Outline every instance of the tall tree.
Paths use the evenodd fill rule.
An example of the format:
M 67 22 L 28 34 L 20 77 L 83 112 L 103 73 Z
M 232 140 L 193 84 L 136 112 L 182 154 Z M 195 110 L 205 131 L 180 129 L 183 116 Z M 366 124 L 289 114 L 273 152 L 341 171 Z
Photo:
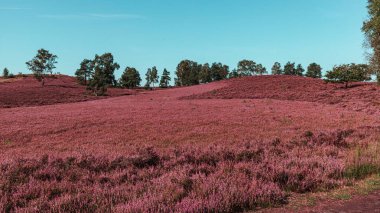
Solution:
M 217 81 L 222 80 L 227 78 L 229 71 L 229 67 L 226 65 L 221 64 L 223 63 L 213 63 L 211 67 L 211 77 L 212 81 Z
M 283 71 L 280 63 L 279 62 L 275 62 L 271 70 L 272 70 L 272 75 L 279 75 L 283 74 Z
M 316 78 L 321 78 L 322 76 L 322 69 L 320 65 L 316 63 L 312 63 L 308 66 L 307 71 L 305 76 L 307 77 Z
M 159 79 L 158 72 L 158 71 L 156 67 L 154 67 L 156 66 L 152 67 L 151 76 L 150 75 L 150 80 L 153 85 L 154 88 L 155 83 L 158 83 L 158 77 Z
M 109 86 L 106 82 L 106 76 L 102 69 L 95 69 L 93 73 L 92 74 L 91 78 L 88 83 L 87 88 L 88 89 L 93 91 L 94 95 L 99 96 L 105 95 L 108 86 Z
M 203 64 L 200 71 L 199 76 L 200 83 L 208 83 L 212 81 L 211 74 L 211 69 L 208 63 L 204 63 L 206 64 Z
M 45 80 L 45 76 L 46 78 L 47 74 L 52 74 L 53 69 L 57 68 L 55 67 L 57 56 L 44 49 L 40 49 L 39 51 L 38 49 L 37 55 L 30 61 L 26 62 L 28 68 L 34 75 L 37 80 L 41 81 L 42 86 L 44 86 Z
M 367 7 L 369 15 L 369 19 L 363 23 L 362 31 L 365 33 L 368 46 L 370 46 L 373 50 L 371 55 L 370 56 L 370 63 L 372 67 L 373 72 L 377 75 L 377 81 L 380 86 L 380 0 L 368 0 L 368 5 Z
M 150 88 L 151 82 L 152 69 L 150 68 L 149 67 L 145 75 L 146 82 L 145 87 L 146 88 Z
M 83 85 L 87 85 L 89 80 L 94 73 L 94 65 L 93 61 L 88 59 L 85 59 L 81 62 L 80 67 L 75 73 L 77 80 Z
M 195 85 L 199 84 L 199 78 L 200 66 L 198 66 L 197 62 L 192 61 L 188 60 L 182 60 L 178 65 L 175 73 L 177 77 L 175 80 L 176 86 L 188 86 Z
M 9 76 L 9 70 L 6 68 L 4 68 L 3 73 L 3 78 L 8 78 Z
M 335 66 L 332 71 L 328 71 L 326 75 L 327 80 L 326 81 L 330 82 L 341 83 L 345 83 L 345 88 L 348 88 L 350 82 L 358 82 L 363 81 L 370 80 L 370 74 L 369 66 L 365 64 L 344 64 L 339 66 Z
M 120 80 L 120 85 L 124 87 L 130 88 L 131 89 L 140 86 L 141 79 L 140 76 L 139 72 L 134 68 L 132 67 L 127 67 L 123 73 Z
M 117 83 L 114 74 L 115 70 L 117 70 L 121 67 L 114 61 L 113 55 L 110 53 L 106 53 L 100 56 L 98 55 L 95 56 L 94 62 L 93 60 L 95 72 L 97 71 L 102 72 L 104 76 L 105 84 L 112 86 L 116 86 Z
M 301 64 L 298 64 L 295 70 L 295 75 L 299 76 L 303 76 L 304 71 L 305 71 Z
M 267 73 L 267 71 L 265 67 L 261 64 L 257 64 L 255 68 L 255 73 L 259 75 L 262 75 Z
M 163 71 L 162 76 L 161 74 L 160 85 L 158 85 L 162 88 L 166 88 L 168 87 L 171 80 L 170 73 L 171 72 L 167 71 L 166 67 Z
M 287 75 L 294 75 L 296 74 L 295 63 L 287 62 L 287 63 L 284 67 L 284 74 Z
M 239 60 L 237 67 L 237 71 L 240 77 L 241 76 L 250 76 L 254 74 L 256 70 L 256 63 L 254 61 L 245 59 L 240 61 Z

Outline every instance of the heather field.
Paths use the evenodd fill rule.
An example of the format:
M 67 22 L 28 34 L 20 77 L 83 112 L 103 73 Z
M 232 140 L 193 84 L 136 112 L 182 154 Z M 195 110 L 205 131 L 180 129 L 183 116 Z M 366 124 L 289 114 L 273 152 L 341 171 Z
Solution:
M 105 97 L 94 96 L 88 91 L 86 91 L 86 87 L 78 84 L 75 78 L 63 75 L 57 75 L 47 79 L 44 87 L 42 87 L 40 82 L 36 81 L 34 77 L 30 75 L 24 75 L 16 78 L 4 79 L 0 79 L 0 108 L 8 108 L 28 106 L 33 106 L 48 105 L 60 103 L 68 103 L 92 100 L 104 98 Z M 130 90 L 111 88 L 108 93 L 108 97 L 122 96 L 134 94 L 134 91 Z
M 284 76 L 260 76 L 228 80 L 197 86 L 160 90 L 136 92 L 122 89 L 116 94 L 133 94 L 126 96 L 110 97 L 82 102 L 82 95 L 68 91 L 59 99 L 63 104 L 44 102 L 43 90 L 49 91 L 52 87 L 30 89 L 30 94 L 17 93 L 20 81 L 1 83 L 0 104 L 6 108 L 0 108 L 0 171 L 0 210 L 7 212 L 225 212 L 237 212 L 286 206 L 293 194 L 326 191 L 349 185 L 356 181 L 379 171 L 380 113 L 380 91 L 374 85 L 361 83 L 344 90 L 341 85 L 326 84 L 321 80 Z M 38 103 L 33 101 L 36 96 L 41 97 Z

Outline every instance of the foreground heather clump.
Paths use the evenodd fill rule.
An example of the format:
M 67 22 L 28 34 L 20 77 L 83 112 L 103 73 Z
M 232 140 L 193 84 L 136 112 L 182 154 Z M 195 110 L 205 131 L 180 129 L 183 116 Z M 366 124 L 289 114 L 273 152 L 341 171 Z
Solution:
M 30 212 L 50 211 L 55 212 L 163 212 L 234 212 L 279 205 L 286 203 L 289 192 L 306 192 L 330 189 L 345 183 L 345 170 L 347 166 L 343 154 L 354 145 L 348 138 L 355 132 L 350 130 L 316 134 L 309 132 L 296 140 L 288 141 L 275 140 L 271 141 L 255 141 L 238 144 L 209 145 L 208 147 L 198 146 L 183 146 L 166 149 L 143 148 L 134 150 L 134 155 L 111 157 L 94 155 L 54 157 L 44 156 L 39 159 L 21 159 L 2 164 L 0 174 L 0 209 L 5 212 L 21 211 Z

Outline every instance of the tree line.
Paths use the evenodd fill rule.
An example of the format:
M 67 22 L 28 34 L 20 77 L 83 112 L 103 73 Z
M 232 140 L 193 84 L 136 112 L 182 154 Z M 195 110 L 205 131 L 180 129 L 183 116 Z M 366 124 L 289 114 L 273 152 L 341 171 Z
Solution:
M 114 74 L 116 70 L 120 69 L 120 65 L 114 61 L 114 56 L 110 53 L 106 53 L 102 55 L 95 55 L 94 59 L 84 59 L 76 70 L 75 75 L 80 84 L 84 85 L 96 95 L 104 95 L 109 87 L 117 87 L 133 89 L 139 87 L 142 80 L 139 72 L 136 68 L 127 66 L 118 81 Z M 174 82 L 176 86 L 189 86 L 213 82 L 231 78 L 236 78 L 248 76 L 268 74 L 267 70 L 263 65 L 252 60 L 245 59 L 238 62 L 237 67 L 231 71 L 228 66 L 219 62 L 200 64 L 194 61 L 188 60 L 183 60 L 177 65 Z M 371 79 L 371 74 L 373 74 L 372 66 L 364 64 L 352 64 L 337 65 L 325 75 L 325 80 L 329 82 L 334 82 L 345 83 L 346 89 L 350 82 L 366 81 Z M 52 75 L 57 61 L 57 56 L 44 49 L 40 49 L 32 60 L 26 62 L 28 69 L 32 71 L 36 79 L 40 81 L 43 87 L 47 76 Z M 279 62 L 275 62 L 271 69 L 271 75 L 282 75 L 303 76 L 313 78 L 322 78 L 322 67 L 316 63 L 311 63 L 305 70 L 301 64 L 297 64 L 293 62 L 287 62 L 283 67 Z M 170 73 L 167 69 L 163 69 L 160 79 L 157 68 L 155 66 L 148 68 L 145 75 L 146 83 L 143 88 L 152 89 L 157 85 L 162 88 L 170 87 L 171 78 Z M 3 74 L 5 78 L 9 77 L 9 70 L 5 68 Z

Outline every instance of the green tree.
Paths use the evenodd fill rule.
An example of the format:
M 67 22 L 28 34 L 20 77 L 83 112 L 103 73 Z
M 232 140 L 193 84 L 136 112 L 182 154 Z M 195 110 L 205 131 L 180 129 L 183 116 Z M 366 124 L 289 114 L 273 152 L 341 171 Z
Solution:
M 372 69 L 374 74 L 376 74 L 378 83 L 380 86 L 380 0 L 368 0 L 368 5 L 367 7 L 369 15 L 369 19 L 363 23 L 362 31 L 365 33 L 367 43 L 369 47 L 371 47 L 373 51 L 372 52 L 370 56 L 370 60 L 371 68 Z
M 272 69 L 272 75 L 282 75 L 283 73 L 283 71 L 280 63 L 279 62 L 275 62 L 274 65 L 273 64 L 271 71 Z
M 168 69 L 164 69 L 162 75 L 161 74 L 160 85 L 158 85 L 162 88 L 167 88 L 169 85 L 170 80 L 171 82 L 170 72 L 166 70 Z
M 5 79 L 9 77 L 9 70 L 6 68 L 4 68 L 3 73 L 3 78 L 5 78 Z
M 158 72 L 158 71 L 156 67 L 154 66 L 152 69 L 150 79 L 150 81 L 153 85 L 154 88 L 155 83 L 158 83 L 158 77 L 159 79 Z
M 37 55 L 30 61 L 26 62 L 28 68 L 34 75 L 35 77 L 39 82 L 40 80 L 43 87 L 45 82 L 45 78 L 48 74 L 52 74 L 53 69 L 57 68 L 55 67 L 57 56 L 44 49 L 40 49 L 39 51 L 38 49 Z
M 287 75 L 296 75 L 295 63 L 288 62 L 284 67 L 284 74 Z
M 202 65 L 199 75 L 199 79 L 200 83 L 208 83 L 212 81 L 211 74 L 211 69 L 208 63 L 206 63 Z
M 147 73 L 146 71 L 145 78 L 146 82 L 145 87 L 146 89 L 150 88 L 151 82 L 152 69 L 150 68 L 148 68 Z
M 213 63 L 211 67 L 211 77 L 212 81 L 217 81 L 222 80 L 227 78 L 229 71 L 229 67 L 226 65 L 221 64 L 223 63 Z
M 303 76 L 304 71 L 305 71 L 301 64 L 298 64 L 295 70 L 295 75 L 299 76 Z
M 229 73 L 228 78 L 235 78 L 239 77 L 239 74 L 237 70 L 235 69 L 234 69 Z
M 198 65 L 197 62 L 192 61 L 188 60 L 182 60 L 178 65 L 175 73 L 177 77 L 175 81 L 176 86 L 188 86 L 195 85 L 199 84 L 199 75 L 201 66 Z
M 107 87 L 109 86 L 106 82 L 106 76 L 102 69 L 95 69 L 94 73 L 93 73 L 89 82 L 88 81 L 87 89 L 92 90 L 92 92 L 95 94 L 93 95 L 100 96 L 105 95 L 107 91 Z
M 345 88 L 348 88 L 350 82 L 357 82 L 366 81 L 371 79 L 370 74 L 371 76 L 371 73 L 368 65 L 364 64 L 357 64 L 351 63 L 353 64 L 344 64 L 339 66 L 335 66 L 332 71 L 328 71 L 326 75 L 326 81 L 330 82 L 339 83 L 343 83 L 345 84 Z
M 256 63 L 254 61 L 245 59 L 240 61 L 239 60 L 237 67 L 237 71 L 240 77 L 241 76 L 250 76 L 254 74 L 255 74 L 256 68 Z
M 89 80 L 94 73 L 94 65 L 93 61 L 88 59 L 85 59 L 81 62 L 80 67 L 75 73 L 77 80 L 83 85 L 87 85 Z
M 316 63 L 312 63 L 308 66 L 307 71 L 305 76 L 307 77 L 316 78 L 321 78 L 322 76 L 322 70 L 321 66 Z
M 98 56 L 100 55 L 96 55 L 94 60 L 93 60 L 95 72 L 96 71 L 98 70 L 103 73 L 104 77 L 105 83 L 106 84 L 110 86 L 116 86 L 117 84 L 114 74 L 115 70 L 117 70 L 120 68 L 119 64 L 115 63 L 114 60 L 113 55 L 110 53 L 105 53 L 105 54 Z
M 261 64 L 257 64 L 254 70 L 255 73 L 259 75 L 262 75 L 267 73 L 267 71 L 265 67 Z
M 136 88 L 136 87 L 140 86 L 141 79 L 140 76 L 139 72 L 134 68 L 132 67 L 127 67 L 123 73 L 119 81 L 121 86 L 132 89 L 132 88 Z

